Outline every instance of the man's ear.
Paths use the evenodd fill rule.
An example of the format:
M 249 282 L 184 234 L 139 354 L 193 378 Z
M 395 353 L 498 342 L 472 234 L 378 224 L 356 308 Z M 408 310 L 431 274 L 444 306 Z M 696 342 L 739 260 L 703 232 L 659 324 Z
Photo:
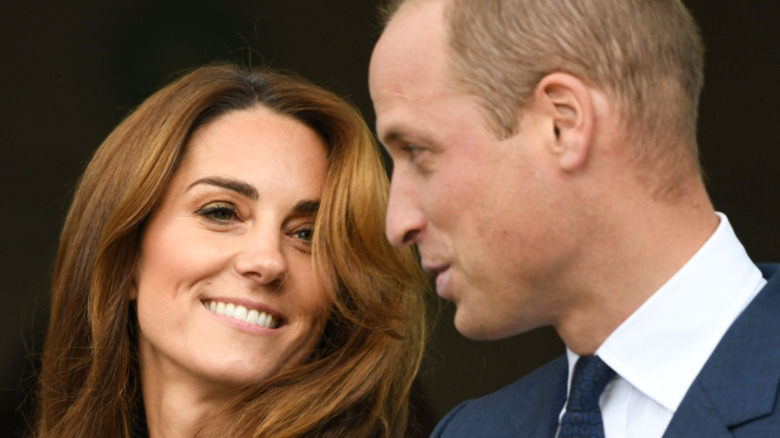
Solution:
M 537 103 L 542 105 L 549 128 L 545 136 L 549 141 L 552 152 L 558 156 L 558 163 L 561 169 L 568 172 L 576 171 L 584 165 L 590 151 L 594 133 L 595 109 L 588 87 L 578 78 L 572 75 L 564 73 L 551 73 L 543 78 L 537 85 L 535 91 L 535 99 Z

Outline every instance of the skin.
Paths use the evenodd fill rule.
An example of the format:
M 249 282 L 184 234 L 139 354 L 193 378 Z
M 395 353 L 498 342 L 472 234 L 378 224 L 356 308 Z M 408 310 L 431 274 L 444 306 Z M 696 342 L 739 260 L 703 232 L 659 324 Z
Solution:
M 459 89 L 448 64 L 443 12 L 445 1 L 407 1 L 389 23 L 373 52 L 368 81 L 377 117 L 377 133 L 394 162 L 386 225 L 388 239 L 396 246 L 417 244 L 424 268 L 436 277 L 437 293 L 456 304 L 455 328 L 472 339 L 499 339 L 551 324 L 570 348 L 582 355 L 594 352 L 607 336 L 688 260 L 716 228 L 718 222 L 692 160 L 679 197 L 674 201 L 658 199 L 637 176 L 637 165 L 629 154 L 620 113 L 602 91 L 569 74 L 551 73 L 536 85 L 532 103 L 522 110 L 518 134 L 506 139 L 496 138 L 476 100 Z
M 261 381 L 306 360 L 321 337 L 331 304 L 311 260 L 310 239 L 316 212 L 309 207 L 319 202 L 327 170 L 325 145 L 313 130 L 294 120 L 261 107 L 227 113 L 194 132 L 181 165 L 145 228 L 132 298 L 137 301 L 141 378 L 150 436 L 191 436 L 206 416 L 212 414 L 241 387 Z M 276 328 L 267 328 L 217 314 L 203 305 L 211 300 L 234 303 L 274 314 L 279 322 Z

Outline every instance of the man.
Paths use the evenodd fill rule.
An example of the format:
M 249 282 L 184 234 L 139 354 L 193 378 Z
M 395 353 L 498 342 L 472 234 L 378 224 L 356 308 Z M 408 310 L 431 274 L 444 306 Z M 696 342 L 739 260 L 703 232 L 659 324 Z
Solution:
M 626 437 L 780 437 L 778 385 L 780 381 L 780 279 L 776 265 L 756 267 L 747 255 L 724 215 L 714 212 L 699 171 L 696 140 L 697 107 L 702 81 L 703 48 L 694 21 L 679 0 L 408 0 L 390 7 L 391 17 L 372 55 L 369 83 L 377 117 L 377 133 L 394 162 L 386 232 L 393 245 L 418 245 L 424 268 L 436 277 L 437 294 L 456 303 L 455 327 L 467 337 L 488 340 L 510 336 L 551 324 L 567 345 L 567 354 L 498 392 L 457 406 L 438 426 L 433 436 L 489 436 L 570 437 L 579 430 L 589 436 Z

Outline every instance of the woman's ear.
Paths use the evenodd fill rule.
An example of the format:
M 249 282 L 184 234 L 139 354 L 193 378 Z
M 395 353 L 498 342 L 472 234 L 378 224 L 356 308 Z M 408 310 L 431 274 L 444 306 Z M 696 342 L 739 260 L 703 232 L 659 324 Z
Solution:
M 131 278 L 130 287 L 128 293 L 128 301 L 132 301 L 137 299 L 138 295 L 138 278 L 139 262 L 137 259 L 133 267 L 133 273 Z
M 595 118 L 595 109 L 588 87 L 578 78 L 572 75 L 564 73 L 551 73 L 543 78 L 537 85 L 535 92 L 536 102 L 544 108 L 545 122 L 550 128 L 546 136 L 552 152 L 557 155 L 559 168 L 567 172 L 572 172 L 578 170 L 585 164 L 590 151 L 593 138 Z

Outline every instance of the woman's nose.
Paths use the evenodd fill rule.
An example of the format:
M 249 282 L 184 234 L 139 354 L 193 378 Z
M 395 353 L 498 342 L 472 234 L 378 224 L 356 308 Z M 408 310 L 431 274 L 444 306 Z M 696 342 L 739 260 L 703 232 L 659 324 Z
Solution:
M 260 233 L 262 234 L 251 236 L 247 236 L 247 241 L 243 251 L 236 257 L 235 264 L 236 269 L 241 275 L 246 276 L 261 284 L 267 285 L 276 282 L 280 284 L 284 281 L 287 275 L 287 264 L 281 248 L 279 235 L 272 236 L 267 233 Z

